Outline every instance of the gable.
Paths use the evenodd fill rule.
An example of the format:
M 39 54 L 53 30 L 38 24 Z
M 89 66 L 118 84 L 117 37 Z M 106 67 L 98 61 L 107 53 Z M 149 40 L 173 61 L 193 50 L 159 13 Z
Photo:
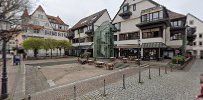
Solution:
M 158 3 L 155 2 L 151 0 L 124 0 L 124 1 L 120 7 L 120 8 L 118 12 L 114 18 L 112 22 L 115 23 L 123 21 L 125 21 L 124 19 L 119 16 L 119 14 L 123 12 L 123 8 L 122 10 L 123 5 L 124 5 L 128 3 L 130 6 L 129 10 L 133 13 L 132 14 L 130 18 L 126 20 L 132 19 L 139 18 L 142 10 L 143 10 L 154 7 L 158 6 Z M 137 10 L 133 11 L 133 5 L 136 4 L 136 9 Z

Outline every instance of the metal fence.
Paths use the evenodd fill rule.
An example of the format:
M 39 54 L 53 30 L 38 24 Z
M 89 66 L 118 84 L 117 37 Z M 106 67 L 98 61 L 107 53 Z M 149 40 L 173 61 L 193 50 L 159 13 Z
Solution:
M 160 67 L 154 67 L 147 65 L 142 65 L 139 67 L 131 67 L 120 70 L 116 72 L 111 73 L 104 75 L 97 76 L 89 79 L 84 80 L 70 84 L 61 86 L 47 90 L 30 95 L 25 98 L 25 99 L 38 100 L 75 100 L 79 98 L 88 93 L 97 90 L 98 94 L 105 97 L 107 93 L 106 88 L 109 85 L 119 81 L 121 83 L 120 85 L 121 89 L 126 89 L 126 79 L 131 76 L 137 74 L 139 75 L 139 79 L 137 80 L 138 84 L 143 83 L 143 82 L 142 78 L 144 77 L 148 79 L 152 79 L 152 75 L 151 70 L 152 68 L 156 70 L 158 70 L 157 71 L 156 75 L 159 76 L 163 73 L 167 74 L 168 72 L 167 73 L 168 66 L 164 67 L 158 66 Z M 111 93 L 115 93 L 112 91 L 119 89 L 116 87 L 110 87 L 114 89 L 111 89 Z M 145 71 L 147 71 L 147 75 L 142 76 L 142 72 Z M 88 99 L 92 99 L 95 97 L 88 97 Z M 165 70 L 164 72 L 161 70 Z M 171 70 L 172 72 L 172 69 Z

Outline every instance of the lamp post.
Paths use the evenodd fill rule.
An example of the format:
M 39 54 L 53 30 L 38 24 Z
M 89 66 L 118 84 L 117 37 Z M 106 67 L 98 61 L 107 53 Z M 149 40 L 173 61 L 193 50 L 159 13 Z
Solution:
M 139 42 L 141 42 L 139 38 L 138 40 L 138 44 L 139 48 L 138 53 L 138 60 L 139 72 L 139 83 L 143 83 L 141 81 L 141 65 L 140 61 L 141 57 L 141 49 L 140 51 L 141 47 L 141 43 Z
M 8 97 L 7 86 L 8 79 L 7 74 L 7 68 L 6 61 L 7 63 L 6 56 L 6 45 L 9 39 L 8 38 L 6 34 L 8 33 L 11 27 L 11 23 L 8 21 L 0 20 L 0 29 L 1 37 L 0 37 L 3 43 L 2 44 L 2 57 L 3 61 L 2 74 L 2 85 L 1 90 L 2 88 L 1 93 L 1 99 L 6 99 Z

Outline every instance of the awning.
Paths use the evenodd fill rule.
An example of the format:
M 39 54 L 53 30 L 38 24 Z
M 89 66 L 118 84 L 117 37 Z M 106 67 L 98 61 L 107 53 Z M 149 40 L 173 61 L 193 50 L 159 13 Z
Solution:
M 167 48 L 167 47 L 164 43 L 160 42 L 157 42 L 153 43 L 143 43 L 141 47 L 144 48 Z
M 178 48 L 181 48 L 183 46 L 181 45 L 173 45 L 168 47 L 176 49 Z
M 124 48 L 128 49 L 135 48 L 139 48 L 139 46 L 137 45 L 119 45 L 114 48 Z

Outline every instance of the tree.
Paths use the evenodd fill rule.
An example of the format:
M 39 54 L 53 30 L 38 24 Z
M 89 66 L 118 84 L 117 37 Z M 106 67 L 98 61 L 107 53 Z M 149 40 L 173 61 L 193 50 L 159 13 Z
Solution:
M 37 38 L 29 38 L 24 41 L 23 42 L 23 47 L 27 50 L 33 50 L 34 54 L 34 57 L 37 58 L 38 52 L 41 48 L 42 50 L 43 44 L 43 39 Z
M 47 56 L 47 52 L 49 49 L 49 45 L 50 45 L 48 41 L 46 40 L 48 39 L 43 39 L 43 48 L 46 52 L 46 56 Z
M 61 55 L 61 50 L 64 49 L 64 50 L 70 47 L 71 45 L 71 43 L 66 40 L 58 40 L 57 43 L 57 48 L 58 48 L 60 52 L 60 57 Z
M 51 59 L 53 55 L 53 53 L 52 53 L 55 48 L 56 48 L 57 44 L 57 40 L 49 38 L 44 40 L 47 42 L 45 42 L 47 46 L 47 49 L 48 47 L 51 51 Z
M 30 1 L 31 0 L 0 0 L 0 21 L 2 26 L 2 22 L 8 22 L 12 25 L 9 28 L 13 27 L 13 29 L 5 29 L 7 30 L 1 29 L 0 32 L 0 40 L 3 41 L 2 50 L 3 54 L 2 52 L 3 65 L 2 70 L 3 70 L 2 74 L 1 97 L 0 99 L 6 99 L 8 97 L 7 86 L 7 78 L 6 57 L 6 46 L 7 42 L 11 39 L 14 34 L 18 33 L 19 30 L 17 29 L 19 24 L 18 22 L 21 20 L 19 15 L 18 17 L 19 12 L 20 13 L 27 7 L 29 7 Z

